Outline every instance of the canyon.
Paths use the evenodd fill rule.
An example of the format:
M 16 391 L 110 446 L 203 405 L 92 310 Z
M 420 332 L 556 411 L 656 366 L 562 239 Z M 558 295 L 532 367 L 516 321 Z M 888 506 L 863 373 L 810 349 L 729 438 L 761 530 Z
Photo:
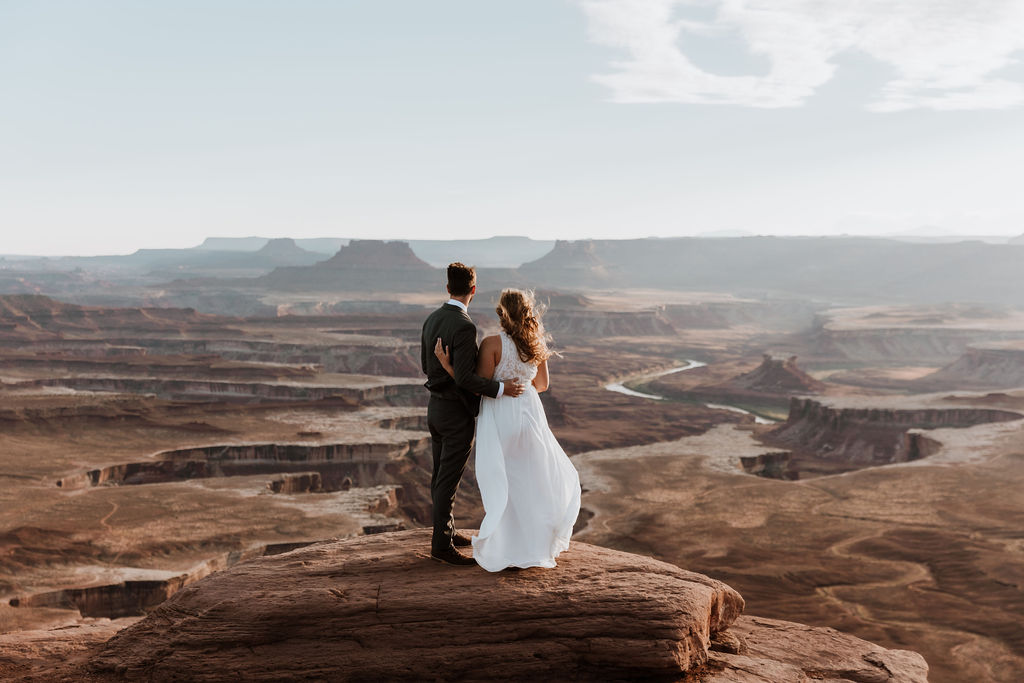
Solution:
M 924 655 L 930 681 L 1014 680 L 1024 674 L 1024 561 L 1017 522 L 1024 511 L 1024 315 L 1010 293 L 989 300 L 946 303 L 913 291 L 893 302 L 878 302 L 855 286 L 843 295 L 838 273 L 812 298 L 796 292 L 807 274 L 772 275 L 753 258 L 758 249 L 785 264 L 833 252 L 834 243 L 767 240 L 660 243 L 559 243 L 529 263 L 495 262 L 480 270 L 480 291 L 469 310 L 485 335 L 497 331 L 494 303 L 502 285 L 535 285 L 558 355 L 550 360 L 552 386 L 541 396 L 552 429 L 582 475 L 583 506 L 563 585 L 557 571 L 502 575 L 498 582 L 581 596 L 579 564 L 610 562 L 638 581 L 655 561 L 708 578 L 742 597 L 743 609 L 725 630 L 744 644 L 706 632 L 677 651 L 691 653 L 695 680 L 747 680 L 752 670 L 784 672 L 761 680 L 801 680 L 830 670 L 796 644 L 838 642 L 873 679 L 870 659 L 909 649 Z M 0 297 L 0 675 L 47 681 L 46 653 L 64 653 L 80 673 L 116 677 L 140 663 L 177 603 L 275 566 L 301 582 L 295 557 L 336 565 L 347 542 L 376 548 L 402 568 L 419 556 L 399 551 L 429 521 L 430 452 L 419 358 L 419 330 L 424 316 L 444 299 L 443 271 L 408 244 L 365 241 L 317 246 L 320 260 L 307 264 L 311 244 L 264 245 L 269 262 L 200 257 L 169 282 L 165 270 L 181 255 L 139 255 L 152 265 L 77 261 L 49 286 L 26 265 L 18 285 Z M 456 511 L 459 527 L 474 529 L 484 515 L 470 470 L 460 490 Z M 709 268 L 730 249 L 750 271 L 727 286 Z M 529 661 L 541 671 L 581 645 Z M 906 245 L 871 244 L 865 254 L 902 254 Z M 336 600 L 363 610 L 363 588 Z M 906 679 L 925 675 L 914 657 Z M 629 622 L 640 634 L 657 622 Z M 609 623 L 580 611 L 579 622 Z M 608 549 L 634 554 L 611 562 Z M 950 256 L 933 244 L 928 259 Z M 374 576 L 351 569 L 368 587 Z M 572 659 L 582 677 L 589 663 Z M 481 572 L 465 585 L 481 588 Z

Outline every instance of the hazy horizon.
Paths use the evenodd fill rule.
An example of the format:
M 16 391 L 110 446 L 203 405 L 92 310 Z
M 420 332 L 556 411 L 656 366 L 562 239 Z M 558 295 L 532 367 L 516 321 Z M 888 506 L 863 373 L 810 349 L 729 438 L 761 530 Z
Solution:
M 850 233 L 825 235 L 753 233 L 735 234 L 724 234 L 708 233 L 689 235 L 636 236 L 563 238 L 555 237 L 534 237 L 510 234 L 460 238 L 386 237 L 377 236 L 363 237 L 346 237 L 334 235 L 293 236 L 289 235 L 239 235 L 235 236 L 211 235 L 196 243 L 190 243 L 183 246 L 150 246 L 146 245 L 130 246 L 117 251 L 26 253 L 0 252 L 0 258 L 47 258 L 113 256 L 126 256 L 141 250 L 158 249 L 197 249 L 204 246 L 206 240 L 257 240 L 292 239 L 305 249 L 325 254 L 328 252 L 303 247 L 302 242 L 325 240 L 370 240 L 412 242 L 424 241 L 463 242 L 501 238 L 524 238 L 542 242 L 599 240 L 670 239 L 698 238 L 703 239 L 735 239 L 747 237 L 816 238 L 822 237 L 838 239 L 851 238 L 886 239 L 898 241 L 919 241 L 923 243 L 931 243 L 978 240 L 999 243 L 1021 236 L 1016 234 L 960 235 L 952 233 L 935 233 L 912 231 L 902 234 L 854 234 Z M 244 248 L 239 245 L 231 245 L 236 248 L 224 248 L 225 251 L 256 251 L 264 246 Z M 221 250 L 220 247 L 205 247 L 211 250 Z
M 259 4 L 232 1 L 139 4 L 121 1 L 38 3 L 16 0 L 0 5 L 0 82 L 6 97 L 0 116 L 0 252 L 12 255 L 87 255 L 129 253 L 139 248 L 188 248 L 215 236 L 466 239 L 515 234 L 545 239 L 693 236 L 724 231 L 786 235 L 1019 235 L 1024 233 L 1024 200 L 1017 187 L 1024 163 L 1024 7 L 993 1 L 958 7 L 921 0 L 882 9 L 869 4 L 699 0 L 570 0 L 494 6 L 459 0 L 427 5 L 412 2 Z

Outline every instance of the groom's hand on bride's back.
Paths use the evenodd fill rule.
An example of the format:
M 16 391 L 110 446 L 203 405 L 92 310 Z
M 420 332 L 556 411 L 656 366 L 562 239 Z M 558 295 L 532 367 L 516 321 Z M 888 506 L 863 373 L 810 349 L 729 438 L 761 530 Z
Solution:
M 502 396 L 517 397 L 521 395 L 525 389 L 525 384 L 517 379 L 505 380 L 505 386 Z

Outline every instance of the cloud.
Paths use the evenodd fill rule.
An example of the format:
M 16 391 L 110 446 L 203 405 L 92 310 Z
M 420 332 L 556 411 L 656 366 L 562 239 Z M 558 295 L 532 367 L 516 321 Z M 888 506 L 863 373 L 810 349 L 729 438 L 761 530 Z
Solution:
M 1019 64 L 1024 53 L 1024 0 L 575 0 L 587 17 L 589 38 L 596 44 L 621 50 L 627 58 L 611 62 L 612 71 L 592 78 L 611 90 L 614 102 L 652 102 L 715 103 L 770 108 L 800 106 L 837 72 L 836 56 L 856 50 L 891 68 L 892 76 L 866 108 L 883 113 L 924 107 L 939 110 L 1007 108 L 1024 104 L 1024 84 L 998 72 Z M 770 63 L 767 75 L 719 75 L 694 63 L 695 42 L 737 35 L 750 53 Z

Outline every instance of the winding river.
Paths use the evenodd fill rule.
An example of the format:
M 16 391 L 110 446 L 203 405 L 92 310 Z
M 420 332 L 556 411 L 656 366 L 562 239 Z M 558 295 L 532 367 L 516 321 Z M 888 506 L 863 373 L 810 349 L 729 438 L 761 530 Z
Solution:
M 706 366 L 706 363 L 694 360 L 687 360 L 685 365 L 653 373 L 648 373 L 632 376 L 621 381 L 605 385 L 605 389 L 629 396 L 653 400 L 667 400 L 664 396 L 646 393 L 631 389 L 625 385 L 626 382 L 635 383 L 643 383 L 667 375 Z M 758 424 L 774 424 L 775 420 L 770 420 L 738 407 L 724 404 L 704 403 L 706 407 L 752 415 Z

